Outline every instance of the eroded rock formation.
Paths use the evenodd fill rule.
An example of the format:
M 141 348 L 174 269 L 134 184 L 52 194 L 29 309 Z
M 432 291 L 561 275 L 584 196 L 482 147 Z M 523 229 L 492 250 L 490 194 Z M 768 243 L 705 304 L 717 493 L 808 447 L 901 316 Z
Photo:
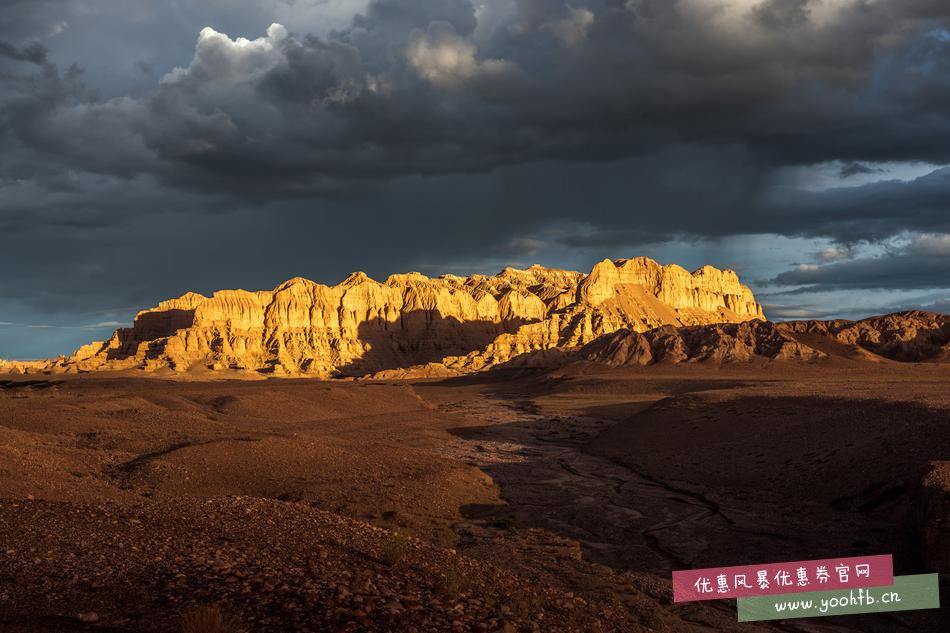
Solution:
M 22 361 L 11 361 L 0 359 L 0 374 L 6 374 L 15 375 L 33 373 L 44 371 L 55 365 L 62 366 L 65 362 L 64 358 L 52 360 Z
M 445 276 L 433 279 L 417 273 L 393 275 L 381 284 L 358 272 L 332 287 L 299 278 L 291 279 L 271 291 L 224 290 L 207 297 L 191 292 L 139 313 L 132 327 L 117 330 L 110 340 L 83 346 L 72 356 L 49 362 L 47 370 L 172 369 L 246 370 L 287 375 L 359 375 L 426 364 L 441 371 L 475 371 L 503 363 L 528 352 L 577 347 L 616 330 L 644 331 L 666 324 L 679 326 L 764 319 L 761 307 L 733 271 L 704 267 L 692 273 L 676 265 L 663 266 L 647 258 L 599 262 L 589 274 L 534 266 L 524 270 L 508 268 L 497 275 Z
M 685 327 L 665 326 L 645 332 L 619 330 L 601 337 L 587 345 L 563 362 L 575 359 L 602 363 L 612 366 L 694 362 L 744 362 L 758 359 L 811 361 L 831 357 L 880 362 L 889 360 L 910 362 L 950 360 L 950 316 L 919 311 L 912 311 L 865 319 L 857 322 L 843 320 L 821 321 L 796 321 L 781 323 L 754 321 Z

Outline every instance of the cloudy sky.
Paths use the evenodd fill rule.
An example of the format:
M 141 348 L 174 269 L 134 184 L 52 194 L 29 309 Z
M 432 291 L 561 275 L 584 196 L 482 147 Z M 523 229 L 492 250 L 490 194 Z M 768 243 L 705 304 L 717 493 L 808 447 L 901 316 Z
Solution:
M 950 311 L 950 3 L 942 0 L 191 0 L 4 0 L 0 25 L 0 357 L 27 358 L 62 353 L 130 321 L 136 310 L 190 290 L 208 293 L 220 288 L 268 289 L 296 274 L 333 284 L 357 268 L 381 279 L 392 272 L 495 272 L 505 265 L 541 264 L 582 269 L 601 259 L 644 255 L 694 268 L 706 263 L 735 269 L 754 288 L 772 318 L 859 316 L 913 307 Z

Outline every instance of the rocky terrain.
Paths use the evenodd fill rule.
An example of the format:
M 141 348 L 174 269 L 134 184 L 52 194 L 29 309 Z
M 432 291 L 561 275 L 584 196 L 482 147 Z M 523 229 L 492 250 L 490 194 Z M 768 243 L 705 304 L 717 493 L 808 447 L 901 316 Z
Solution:
M 572 355 L 566 355 L 562 362 L 574 359 L 602 363 L 612 366 L 691 362 L 714 363 L 780 360 L 816 361 L 824 359 L 845 359 L 857 361 L 945 362 L 950 359 L 950 316 L 918 311 L 869 318 L 855 322 L 842 320 L 828 321 L 799 321 L 776 323 L 756 320 L 746 322 L 684 327 L 665 326 L 645 332 L 624 329 L 602 336 Z
M 471 509 L 507 507 L 497 484 L 456 446 L 458 430 L 493 421 L 465 404 L 489 395 L 479 387 L 437 387 L 422 395 L 412 385 L 310 381 L 171 382 L 163 380 L 92 377 L 49 381 L 11 378 L 0 383 L 0 631 L 183 631 L 183 622 L 203 609 L 217 609 L 234 621 L 228 633 L 268 631 L 693 631 L 709 627 L 750 632 L 759 628 L 739 625 L 727 610 L 700 606 L 671 610 L 669 584 L 654 575 L 607 567 L 587 559 L 576 541 L 553 530 L 505 522 L 505 515 L 476 518 Z
M 54 377 L 13 376 L 0 379 L 0 628 L 12 632 L 179 632 L 201 615 L 218 614 L 230 623 L 221 631 L 491 631 L 783 631 L 803 633 L 877 633 L 946 631 L 946 618 L 938 611 L 781 622 L 766 625 L 738 624 L 731 601 L 672 604 L 669 571 L 686 567 L 893 552 L 898 573 L 947 572 L 949 377 L 946 364 L 885 362 L 843 366 L 795 363 L 760 368 L 748 363 L 608 367 L 600 363 L 574 363 L 552 372 L 488 373 L 428 381 L 200 380 L 113 377 L 99 373 Z
M 676 265 L 663 266 L 647 258 L 599 262 L 588 274 L 533 266 L 526 270 L 506 269 L 496 276 L 473 275 L 465 278 L 449 275 L 431 279 L 418 273 L 393 275 L 381 283 L 357 272 L 336 286 L 326 286 L 301 278 L 291 279 L 271 291 L 224 290 L 207 297 L 192 292 L 137 314 L 133 327 L 118 329 L 110 340 L 88 344 L 71 356 L 49 361 L 0 365 L 0 370 L 24 372 L 49 371 L 61 373 L 101 370 L 221 371 L 299 376 L 363 375 L 430 363 L 454 373 L 485 369 L 537 350 L 574 348 L 621 328 L 643 331 L 663 325 L 692 325 L 765 318 L 761 308 L 733 271 L 704 267 L 691 273 Z
M 508 506 L 470 510 L 471 517 L 502 516 L 519 524 L 546 527 L 580 542 L 584 558 L 615 567 L 667 576 L 669 570 L 809 558 L 822 554 L 893 552 L 898 575 L 934 571 L 946 573 L 950 539 L 950 483 L 947 478 L 950 437 L 950 366 L 899 363 L 852 366 L 785 364 L 763 368 L 743 363 L 719 366 L 712 372 L 706 364 L 609 368 L 575 363 L 561 371 L 495 385 L 496 398 L 464 401 L 459 408 L 485 421 L 482 426 L 457 430 L 460 440 L 449 448 L 482 467 L 500 485 Z M 780 631 L 843 632 L 940 631 L 950 625 L 947 613 L 923 612 L 826 620 L 791 620 L 775 624 Z M 417 390 L 428 397 L 444 388 L 437 383 L 420 383 Z

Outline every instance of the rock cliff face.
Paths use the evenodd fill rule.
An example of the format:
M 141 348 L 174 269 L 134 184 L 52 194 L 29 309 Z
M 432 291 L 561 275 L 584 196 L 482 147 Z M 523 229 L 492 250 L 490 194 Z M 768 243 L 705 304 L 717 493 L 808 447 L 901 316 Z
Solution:
M 676 265 L 663 266 L 647 258 L 599 262 L 589 274 L 533 266 L 527 270 L 505 269 L 499 275 L 445 276 L 433 279 L 417 273 L 393 275 L 381 284 L 358 272 L 332 287 L 297 277 L 270 291 L 223 290 L 206 297 L 192 292 L 139 313 L 132 328 L 118 329 L 110 340 L 83 346 L 72 356 L 48 362 L 47 370 L 172 369 L 246 370 L 285 375 L 360 375 L 421 365 L 457 372 L 481 370 L 533 351 L 579 347 L 601 335 L 623 328 L 640 332 L 667 324 L 678 326 L 763 319 L 762 309 L 733 271 L 704 267 L 692 273 Z
M 611 366 L 634 365 L 649 365 L 658 363 L 709 362 L 715 363 L 752 361 L 756 359 L 812 361 L 829 357 L 868 361 L 940 362 L 950 360 L 950 316 L 918 311 L 911 311 L 856 321 L 798 321 L 782 323 L 755 321 L 684 327 L 665 326 L 643 333 L 626 330 L 619 330 L 599 338 L 561 361 L 582 360 L 603 363 Z

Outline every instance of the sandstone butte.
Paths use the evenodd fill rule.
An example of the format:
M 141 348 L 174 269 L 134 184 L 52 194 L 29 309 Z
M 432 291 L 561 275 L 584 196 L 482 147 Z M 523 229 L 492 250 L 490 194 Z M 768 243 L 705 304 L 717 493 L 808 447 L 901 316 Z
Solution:
M 763 312 L 749 288 L 741 284 L 735 272 L 705 266 L 691 273 L 678 265 L 661 265 L 650 259 L 642 257 L 598 262 L 589 274 L 534 266 L 524 270 L 507 268 L 496 276 L 474 275 L 465 278 L 452 275 L 430 278 L 418 273 L 395 274 L 381 284 L 358 271 L 336 286 L 325 286 L 299 277 L 286 281 L 272 291 L 221 290 L 208 297 L 191 292 L 138 313 L 132 327 L 118 329 L 109 340 L 83 346 L 71 356 L 30 363 L 0 363 L 0 371 L 69 372 L 130 369 L 178 371 L 205 370 L 249 372 L 290 376 L 359 376 L 414 367 L 430 374 L 478 371 L 517 359 L 542 356 L 545 350 L 574 350 L 605 334 L 621 330 L 644 332 L 663 325 L 684 326 L 765 319 Z

